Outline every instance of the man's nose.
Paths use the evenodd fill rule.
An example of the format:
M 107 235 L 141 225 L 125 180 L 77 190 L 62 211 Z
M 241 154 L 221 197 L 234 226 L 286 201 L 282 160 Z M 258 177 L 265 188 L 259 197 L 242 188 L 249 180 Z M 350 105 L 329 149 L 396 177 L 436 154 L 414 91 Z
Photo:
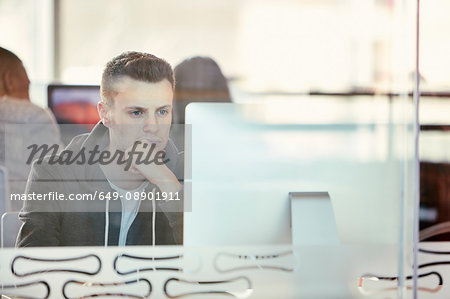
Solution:
M 146 119 L 145 117 L 144 131 L 147 132 L 156 132 L 158 129 L 158 122 L 156 117 L 154 116 L 156 115 L 147 115 Z

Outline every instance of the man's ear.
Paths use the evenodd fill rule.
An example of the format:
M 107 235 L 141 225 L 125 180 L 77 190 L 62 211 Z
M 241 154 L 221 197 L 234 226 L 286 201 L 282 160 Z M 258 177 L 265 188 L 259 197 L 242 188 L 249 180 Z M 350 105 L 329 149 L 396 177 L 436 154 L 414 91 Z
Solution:
M 14 76 L 10 70 L 6 70 L 8 71 L 5 71 L 2 77 L 2 81 L 5 92 L 7 95 L 11 93 L 11 91 L 13 91 L 15 87 Z
M 105 126 L 109 128 L 111 124 L 111 119 L 110 106 L 106 103 L 102 101 L 100 101 L 97 105 L 97 110 L 102 122 Z

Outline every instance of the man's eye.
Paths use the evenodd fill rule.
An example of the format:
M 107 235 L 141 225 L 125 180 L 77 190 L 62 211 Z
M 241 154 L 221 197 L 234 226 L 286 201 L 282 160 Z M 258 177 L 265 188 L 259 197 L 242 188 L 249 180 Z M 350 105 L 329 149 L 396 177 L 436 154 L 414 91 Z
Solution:
M 142 115 L 144 113 L 141 111 L 135 110 L 137 111 L 132 111 L 130 112 L 131 116 L 136 117 L 138 117 Z
M 162 109 L 158 111 L 158 114 L 161 116 L 166 116 L 169 112 L 169 111 L 165 109 Z

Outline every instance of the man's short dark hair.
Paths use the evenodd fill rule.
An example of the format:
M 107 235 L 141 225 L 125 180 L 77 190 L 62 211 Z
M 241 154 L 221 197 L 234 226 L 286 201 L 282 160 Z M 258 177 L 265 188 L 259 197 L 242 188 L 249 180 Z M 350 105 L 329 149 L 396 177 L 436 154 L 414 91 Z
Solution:
M 124 77 L 129 77 L 135 80 L 153 83 L 157 83 L 166 79 L 170 82 L 173 90 L 175 86 L 174 72 L 170 64 L 163 59 L 157 57 L 151 54 L 131 51 L 129 52 L 125 52 L 115 57 L 107 63 L 102 75 L 101 90 L 101 96 L 103 101 L 111 104 L 115 94 L 114 85 L 117 79 Z

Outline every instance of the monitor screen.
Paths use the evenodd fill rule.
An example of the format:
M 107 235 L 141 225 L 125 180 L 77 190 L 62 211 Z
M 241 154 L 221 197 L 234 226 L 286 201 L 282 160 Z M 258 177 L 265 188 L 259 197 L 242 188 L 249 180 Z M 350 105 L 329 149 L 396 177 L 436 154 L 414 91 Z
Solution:
M 100 99 L 100 90 L 99 86 L 91 85 L 48 85 L 48 106 L 54 114 L 58 123 L 61 124 L 77 124 L 84 127 L 89 131 L 100 119 L 97 110 L 97 104 Z

